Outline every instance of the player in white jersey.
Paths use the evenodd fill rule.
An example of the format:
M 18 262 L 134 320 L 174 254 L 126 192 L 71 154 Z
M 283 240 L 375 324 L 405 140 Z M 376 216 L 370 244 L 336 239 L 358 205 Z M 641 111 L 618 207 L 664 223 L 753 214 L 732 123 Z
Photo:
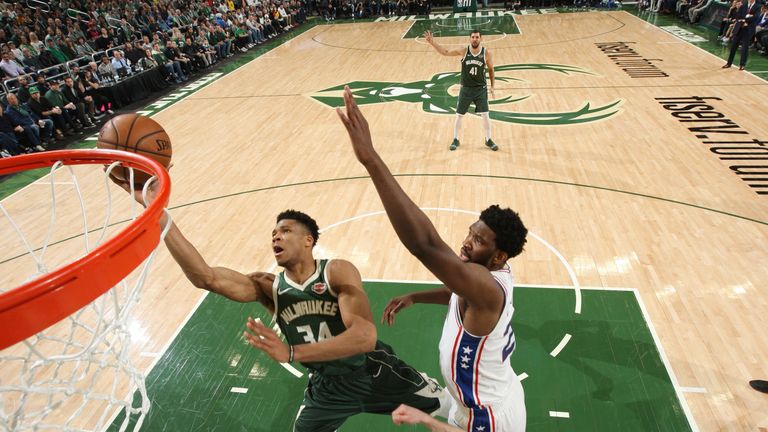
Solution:
M 369 173 L 395 231 L 406 248 L 430 270 L 445 286 L 436 290 L 414 292 L 391 300 L 384 310 L 383 321 L 391 325 L 397 312 L 415 303 L 445 304 L 449 306 L 440 343 L 440 361 L 443 377 L 454 401 L 448 417 L 450 423 L 471 432 L 516 432 L 525 430 L 526 418 L 523 389 L 509 362 L 509 358 L 515 347 L 514 333 L 511 324 L 512 313 L 512 278 L 507 261 L 521 253 L 526 240 L 527 230 L 516 212 L 493 205 L 481 212 L 480 218 L 471 225 L 458 255 L 444 242 L 429 219 L 404 192 L 374 148 L 367 123 L 347 86 L 344 93 L 346 113 L 336 109 L 349 134 L 356 157 Z

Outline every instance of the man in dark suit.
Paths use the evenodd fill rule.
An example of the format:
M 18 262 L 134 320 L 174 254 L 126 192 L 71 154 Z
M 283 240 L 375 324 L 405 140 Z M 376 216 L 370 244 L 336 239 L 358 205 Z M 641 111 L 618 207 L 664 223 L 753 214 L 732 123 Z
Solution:
M 746 0 L 738 10 L 736 14 L 736 21 L 734 26 L 732 43 L 727 63 L 722 68 L 729 68 L 732 64 L 737 48 L 741 45 L 740 65 L 739 69 L 744 70 L 747 60 L 749 47 L 755 34 L 759 7 L 755 0 Z

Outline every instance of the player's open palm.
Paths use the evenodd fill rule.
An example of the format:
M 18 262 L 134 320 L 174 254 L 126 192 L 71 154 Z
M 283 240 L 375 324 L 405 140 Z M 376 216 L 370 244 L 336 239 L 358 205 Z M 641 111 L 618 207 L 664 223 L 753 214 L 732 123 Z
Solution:
M 396 297 L 390 300 L 386 306 L 383 312 L 381 322 L 390 326 L 394 324 L 395 319 L 395 315 L 402 310 L 415 304 L 409 295 L 404 296 Z
M 432 43 L 433 39 L 433 35 L 432 35 L 431 31 L 425 31 L 423 35 L 423 36 L 428 43 Z
M 364 164 L 374 158 L 375 152 L 373 148 L 371 135 L 367 121 L 360 110 L 355 101 L 349 86 L 345 86 L 344 93 L 344 99 L 346 110 L 346 114 L 338 107 L 337 112 L 348 133 L 356 156 L 359 161 Z
M 267 327 L 259 320 L 255 320 L 249 316 L 246 326 L 250 331 L 244 331 L 243 336 L 250 345 L 263 351 L 274 360 L 280 362 L 288 362 L 290 354 L 288 346 L 284 343 L 274 330 Z

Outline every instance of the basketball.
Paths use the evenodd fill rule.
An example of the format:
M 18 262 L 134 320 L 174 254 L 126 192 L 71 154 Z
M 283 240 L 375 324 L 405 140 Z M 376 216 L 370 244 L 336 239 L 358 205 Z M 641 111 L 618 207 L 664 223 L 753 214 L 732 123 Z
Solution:
M 109 150 L 119 150 L 137 153 L 152 158 L 168 169 L 171 161 L 172 149 L 170 138 L 160 124 L 148 117 L 132 113 L 115 116 L 103 125 L 98 135 L 97 148 Z M 127 181 L 130 177 L 129 168 L 120 166 L 113 169 L 112 175 L 122 181 Z M 151 176 L 135 168 L 134 173 L 134 184 L 137 188 L 142 186 Z

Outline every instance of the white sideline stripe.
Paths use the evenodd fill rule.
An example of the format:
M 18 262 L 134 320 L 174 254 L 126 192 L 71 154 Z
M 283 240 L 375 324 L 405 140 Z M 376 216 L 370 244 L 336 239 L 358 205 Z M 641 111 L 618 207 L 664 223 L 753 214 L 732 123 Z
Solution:
M 655 345 L 668 373 L 672 384 L 675 390 L 676 395 L 680 403 L 693 432 L 700 432 L 698 426 L 691 412 L 686 400 L 683 396 L 675 374 L 667 357 L 649 314 L 638 291 L 634 289 L 634 293 L 641 310 L 644 319 L 653 338 Z
M 680 392 L 691 393 L 708 393 L 707 389 L 700 387 L 679 387 Z
M 244 394 L 248 392 L 248 390 L 247 388 L 239 387 L 232 387 L 230 391 L 230 392 Z
M 524 372 L 519 375 L 518 374 L 518 378 L 521 382 L 522 381 L 528 377 L 528 374 Z
M 549 411 L 549 413 L 550 417 L 565 418 L 570 418 L 570 416 L 569 412 Z
M 556 357 L 561 351 L 568 343 L 572 337 L 571 334 L 566 333 L 562 340 L 560 342 L 550 354 L 552 357 Z

